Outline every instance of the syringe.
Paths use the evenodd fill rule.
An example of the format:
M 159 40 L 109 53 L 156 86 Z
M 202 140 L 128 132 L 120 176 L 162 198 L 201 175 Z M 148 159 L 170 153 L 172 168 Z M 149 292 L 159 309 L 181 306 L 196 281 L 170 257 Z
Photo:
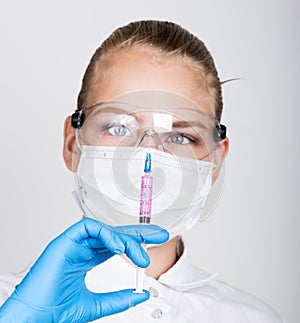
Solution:
M 149 224 L 151 219 L 152 199 L 152 189 L 153 179 L 151 175 L 150 176 L 151 170 L 151 157 L 150 153 L 147 153 L 146 156 L 144 171 L 144 176 L 142 176 L 141 181 L 140 207 L 139 218 L 139 224 Z M 136 279 L 136 286 L 135 293 L 143 293 L 143 285 L 145 269 L 137 266 Z M 145 243 L 142 243 L 143 248 L 146 250 L 147 247 Z

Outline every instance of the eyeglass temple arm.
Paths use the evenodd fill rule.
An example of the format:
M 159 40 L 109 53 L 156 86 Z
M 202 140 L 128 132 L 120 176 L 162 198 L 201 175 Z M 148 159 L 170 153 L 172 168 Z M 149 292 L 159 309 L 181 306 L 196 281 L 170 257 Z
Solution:
M 81 110 L 74 112 L 71 117 L 71 124 L 73 128 L 78 129 L 82 126 L 84 120 L 83 117 L 84 117 L 83 112 L 84 111 Z
M 226 134 L 227 130 L 226 126 L 222 124 L 218 124 L 220 125 L 217 125 L 217 129 L 219 138 L 219 140 L 222 140 L 226 138 Z

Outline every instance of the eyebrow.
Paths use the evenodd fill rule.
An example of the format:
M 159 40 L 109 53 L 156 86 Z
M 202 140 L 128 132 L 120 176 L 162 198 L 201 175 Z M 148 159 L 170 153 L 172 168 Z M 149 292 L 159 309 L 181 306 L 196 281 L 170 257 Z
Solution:
M 111 106 L 107 106 L 103 109 L 100 109 L 95 111 L 94 109 L 87 114 L 86 113 L 86 117 L 87 117 L 93 113 L 93 118 L 96 117 L 98 117 L 99 114 L 102 114 L 104 118 L 105 115 L 110 116 L 108 115 L 115 116 L 113 115 L 122 117 L 122 119 L 126 118 L 127 121 L 132 119 L 136 120 L 136 117 L 128 111 L 127 111 L 124 109 L 117 107 Z M 93 107 L 90 108 L 95 108 L 97 107 L 97 106 Z
M 188 128 L 192 126 L 193 127 L 197 127 L 205 129 L 208 129 L 204 124 L 198 121 L 177 121 L 173 122 L 173 127 L 176 128 Z

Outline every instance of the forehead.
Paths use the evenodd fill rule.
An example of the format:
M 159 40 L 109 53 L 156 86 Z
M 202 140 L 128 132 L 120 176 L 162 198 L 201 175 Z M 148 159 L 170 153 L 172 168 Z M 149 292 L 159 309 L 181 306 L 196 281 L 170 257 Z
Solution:
M 159 50 L 142 46 L 118 50 L 108 57 L 100 64 L 99 69 L 96 73 L 101 77 L 96 76 L 96 80 L 89 95 L 87 105 L 97 102 L 103 102 L 112 100 L 125 94 L 140 91 L 151 90 L 166 91 L 171 92 L 184 97 L 198 105 L 206 112 L 214 115 L 214 100 L 204 81 L 200 81 L 199 72 L 192 69 L 192 65 L 188 65 L 188 60 L 180 57 L 172 56 L 168 56 Z

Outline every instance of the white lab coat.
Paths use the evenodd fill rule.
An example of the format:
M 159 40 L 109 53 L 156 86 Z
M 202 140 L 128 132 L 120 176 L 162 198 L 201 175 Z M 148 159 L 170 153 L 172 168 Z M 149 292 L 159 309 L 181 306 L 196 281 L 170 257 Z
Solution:
M 150 289 L 152 295 L 148 301 L 124 312 L 100 319 L 93 322 L 110 323 L 141 323 L 145 322 L 168 323 L 264 323 L 282 323 L 283 321 L 274 310 L 254 296 L 228 285 L 217 279 L 216 275 L 210 275 L 187 262 L 186 250 L 175 265 L 157 280 L 146 276 L 144 283 L 144 288 Z M 103 264 L 92 269 L 87 275 L 86 284 L 90 290 L 97 292 L 103 292 L 135 287 L 135 268 L 118 256 L 114 256 Z M 0 275 L 0 304 L 12 293 L 15 286 L 26 272 L 18 275 Z

